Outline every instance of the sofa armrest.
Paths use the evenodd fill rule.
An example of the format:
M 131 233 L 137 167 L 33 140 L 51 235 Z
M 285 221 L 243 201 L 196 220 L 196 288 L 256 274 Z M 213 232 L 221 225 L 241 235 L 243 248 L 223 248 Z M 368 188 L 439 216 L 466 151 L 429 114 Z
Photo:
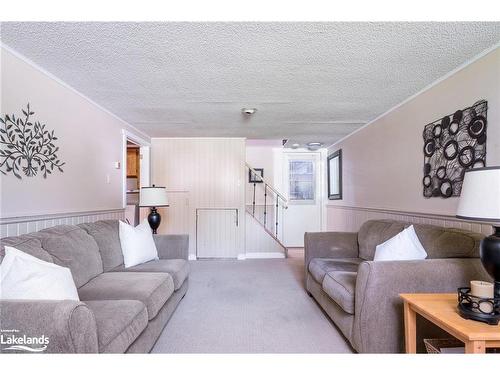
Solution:
M 43 336 L 48 339 L 47 348 L 43 352 L 56 353 L 98 353 L 98 343 L 96 322 L 92 311 L 83 302 L 66 300 L 62 301 L 34 300 L 0 300 L 0 324 L 4 341 L 10 336 L 23 337 L 39 337 Z M 6 349 L 11 344 L 1 344 L 3 353 L 10 352 Z M 32 346 L 38 348 L 45 345 L 42 343 Z
M 404 351 L 404 335 L 403 302 L 399 296 L 400 293 L 448 293 L 457 292 L 458 287 L 467 286 L 472 279 L 479 279 L 486 280 L 490 279 L 477 258 L 451 258 L 447 259 L 436 259 L 405 261 L 372 261 L 362 262 L 359 267 L 356 281 L 355 302 L 355 313 L 353 335 L 354 348 L 359 352 L 366 353 L 384 352 L 389 353 L 395 353 Z
M 189 247 L 189 235 L 153 235 L 154 239 L 157 248 L 159 259 L 188 259 Z
M 356 232 L 306 232 L 304 236 L 304 249 L 306 274 L 310 260 L 314 258 L 357 258 L 359 253 L 358 249 L 357 234 Z

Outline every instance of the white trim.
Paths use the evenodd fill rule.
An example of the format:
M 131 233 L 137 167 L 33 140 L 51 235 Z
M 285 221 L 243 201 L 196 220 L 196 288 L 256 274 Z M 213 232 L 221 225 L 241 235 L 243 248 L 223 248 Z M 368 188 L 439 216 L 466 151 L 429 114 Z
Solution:
M 127 139 L 139 145 L 141 152 L 145 151 L 149 153 L 151 144 L 148 140 L 144 139 L 129 131 L 125 129 L 122 129 L 122 160 L 121 164 L 122 174 L 122 204 L 124 209 L 126 206 L 126 200 L 127 172 L 126 168 L 127 164 Z M 151 180 L 151 176 L 150 157 L 149 157 L 143 161 L 141 159 L 140 164 L 141 171 L 140 182 L 147 181 L 148 187 Z M 146 176 L 142 176 L 145 172 Z
M 238 254 L 237 256 L 237 260 L 244 260 L 246 259 L 246 255 L 244 254 Z
M 92 216 L 105 214 L 112 213 L 122 213 L 124 209 L 120 208 L 118 209 L 109 209 L 97 210 L 85 211 L 69 212 L 59 213 L 43 214 L 20 216 L 15 216 L 0 218 L 0 225 L 27 222 L 58 219 L 71 217 Z
M 228 136 L 212 137 L 207 137 L 193 136 L 191 137 L 151 137 L 151 140 L 158 139 L 160 140 L 165 139 L 202 139 L 206 140 L 211 139 L 241 139 L 245 140 L 248 138 L 246 137 L 232 137 Z
M 245 254 L 245 259 L 274 259 L 281 258 L 279 259 L 285 258 L 285 254 L 280 252 L 267 252 L 269 253 L 263 252 L 249 252 Z M 239 255 L 237 259 L 240 259 Z
M 384 117 L 415 98 L 420 95 L 457 73 L 486 55 L 500 47 L 500 41 L 494 45 L 468 60 L 449 72 L 428 85 L 416 93 L 412 95 L 375 118 L 339 140 L 334 143 L 327 148 L 329 149 L 334 147 L 365 128 L 375 122 Z
M 140 146 L 151 146 L 151 142 L 149 137 L 147 138 L 143 138 L 133 133 L 126 129 L 122 129 L 122 134 L 125 134 L 128 139 L 129 139 Z
M 429 212 L 425 213 L 424 212 L 408 211 L 386 208 L 367 207 L 343 205 L 327 204 L 326 207 L 328 209 L 332 208 L 336 209 L 340 209 L 352 211 L 357 211 L 372 212 L 405 216 L 434 219 L 439 220 L 454 221 L 459 222 L 481 224 L 492 225 L 495 223 L 489 221 L 481 220 L 469 220 L 458 218 L 457 216 L 453 215 L 438 213 Z
M 11 47 L 0 41 L 0 47 L 3 48 L 16 57 L 20 59 L 48 77 L 55 81 L 59 84 L 75 93 L 104 112 L 110 115 L 121 122 L 125 124 L 136 132 L 142 135 L 148 139 L 152 138 L 149 135 L 130 124 L 109 110 L 105 108 L 71 86 L 43 68 L 38 65 L 34 62 Z
M 195 254 L 189 254 L 188 256 L 188 260 L 197 260 L 197 258 Z

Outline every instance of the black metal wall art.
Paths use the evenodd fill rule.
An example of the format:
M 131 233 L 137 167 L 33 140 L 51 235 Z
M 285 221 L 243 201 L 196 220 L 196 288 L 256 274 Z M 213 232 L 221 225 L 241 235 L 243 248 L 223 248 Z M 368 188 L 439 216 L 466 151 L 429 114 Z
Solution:
M 446 116 L 425 126 L 423 133 L 424 144 L 423 149 L 424 154 L 423 187 L 423 197 L 439 197 L 446 198 L 460 196 L 465 171 L 472 168 L 485 167 L 486 161 L 487 101 L 482 100 L 467 108 Z
M 65 163 L 60 161 L 57 155 L 59 148 L 54 143 L 58 138 L 54 135 L 54 131 L 46 130 L 46 125 L 32 119 L 32 116 L 36 113 L 31 110 L 28 102 L 27 108 L 22 110 L 22 116 L 17 117 L 13 114 L 9 116 L 6 114 L 0 118 L 0 172 L 5 175 L 10 172 L 19 179 L 22 179 L 21 173 L 28 177 L 36 176 L 39 171 L 45 179 L 49 175 L 56 169 L 63 173 L 62 167 Z

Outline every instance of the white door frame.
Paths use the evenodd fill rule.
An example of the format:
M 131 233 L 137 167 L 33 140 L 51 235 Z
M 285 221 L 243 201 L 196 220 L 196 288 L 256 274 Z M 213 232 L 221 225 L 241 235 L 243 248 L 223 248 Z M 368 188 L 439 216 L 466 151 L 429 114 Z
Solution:
M 127 183 L 126 177 L 127 173 L 126 169 L 127 153 L 127 139 L 139 145 L 140 147 L 140 186 L 150 186 L 151 172 L 150 153 L 151 143 L 147 140 L 125 129 L 122 129 L 122 192 L 122 207 L 126 209 L 126 189 Z

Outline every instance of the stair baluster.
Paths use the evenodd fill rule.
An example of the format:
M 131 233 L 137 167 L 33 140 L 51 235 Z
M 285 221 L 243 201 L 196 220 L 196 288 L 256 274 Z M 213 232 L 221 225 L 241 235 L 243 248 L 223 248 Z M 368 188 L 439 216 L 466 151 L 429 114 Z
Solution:
M 264 189 L 264 208 L 263 219 L 264 227 L 266 227 L 266 223 L 267 205 L 267 184 L 265 184 Z
M 253 195 L 252 212 L 252 216 L 256 217 L 255 216 L 255 212 L 256 196 L 256 184 L 254 181 L 253 186 Z
M 276 221 L 275 226 L 275 234 L 277 238 L 278 236 L 278 224 L 279 202 L 279 198 L 280 197 L 276 196 L 276 203 L 275 208 L 276 206 L 275 213 L 275 217 Z

